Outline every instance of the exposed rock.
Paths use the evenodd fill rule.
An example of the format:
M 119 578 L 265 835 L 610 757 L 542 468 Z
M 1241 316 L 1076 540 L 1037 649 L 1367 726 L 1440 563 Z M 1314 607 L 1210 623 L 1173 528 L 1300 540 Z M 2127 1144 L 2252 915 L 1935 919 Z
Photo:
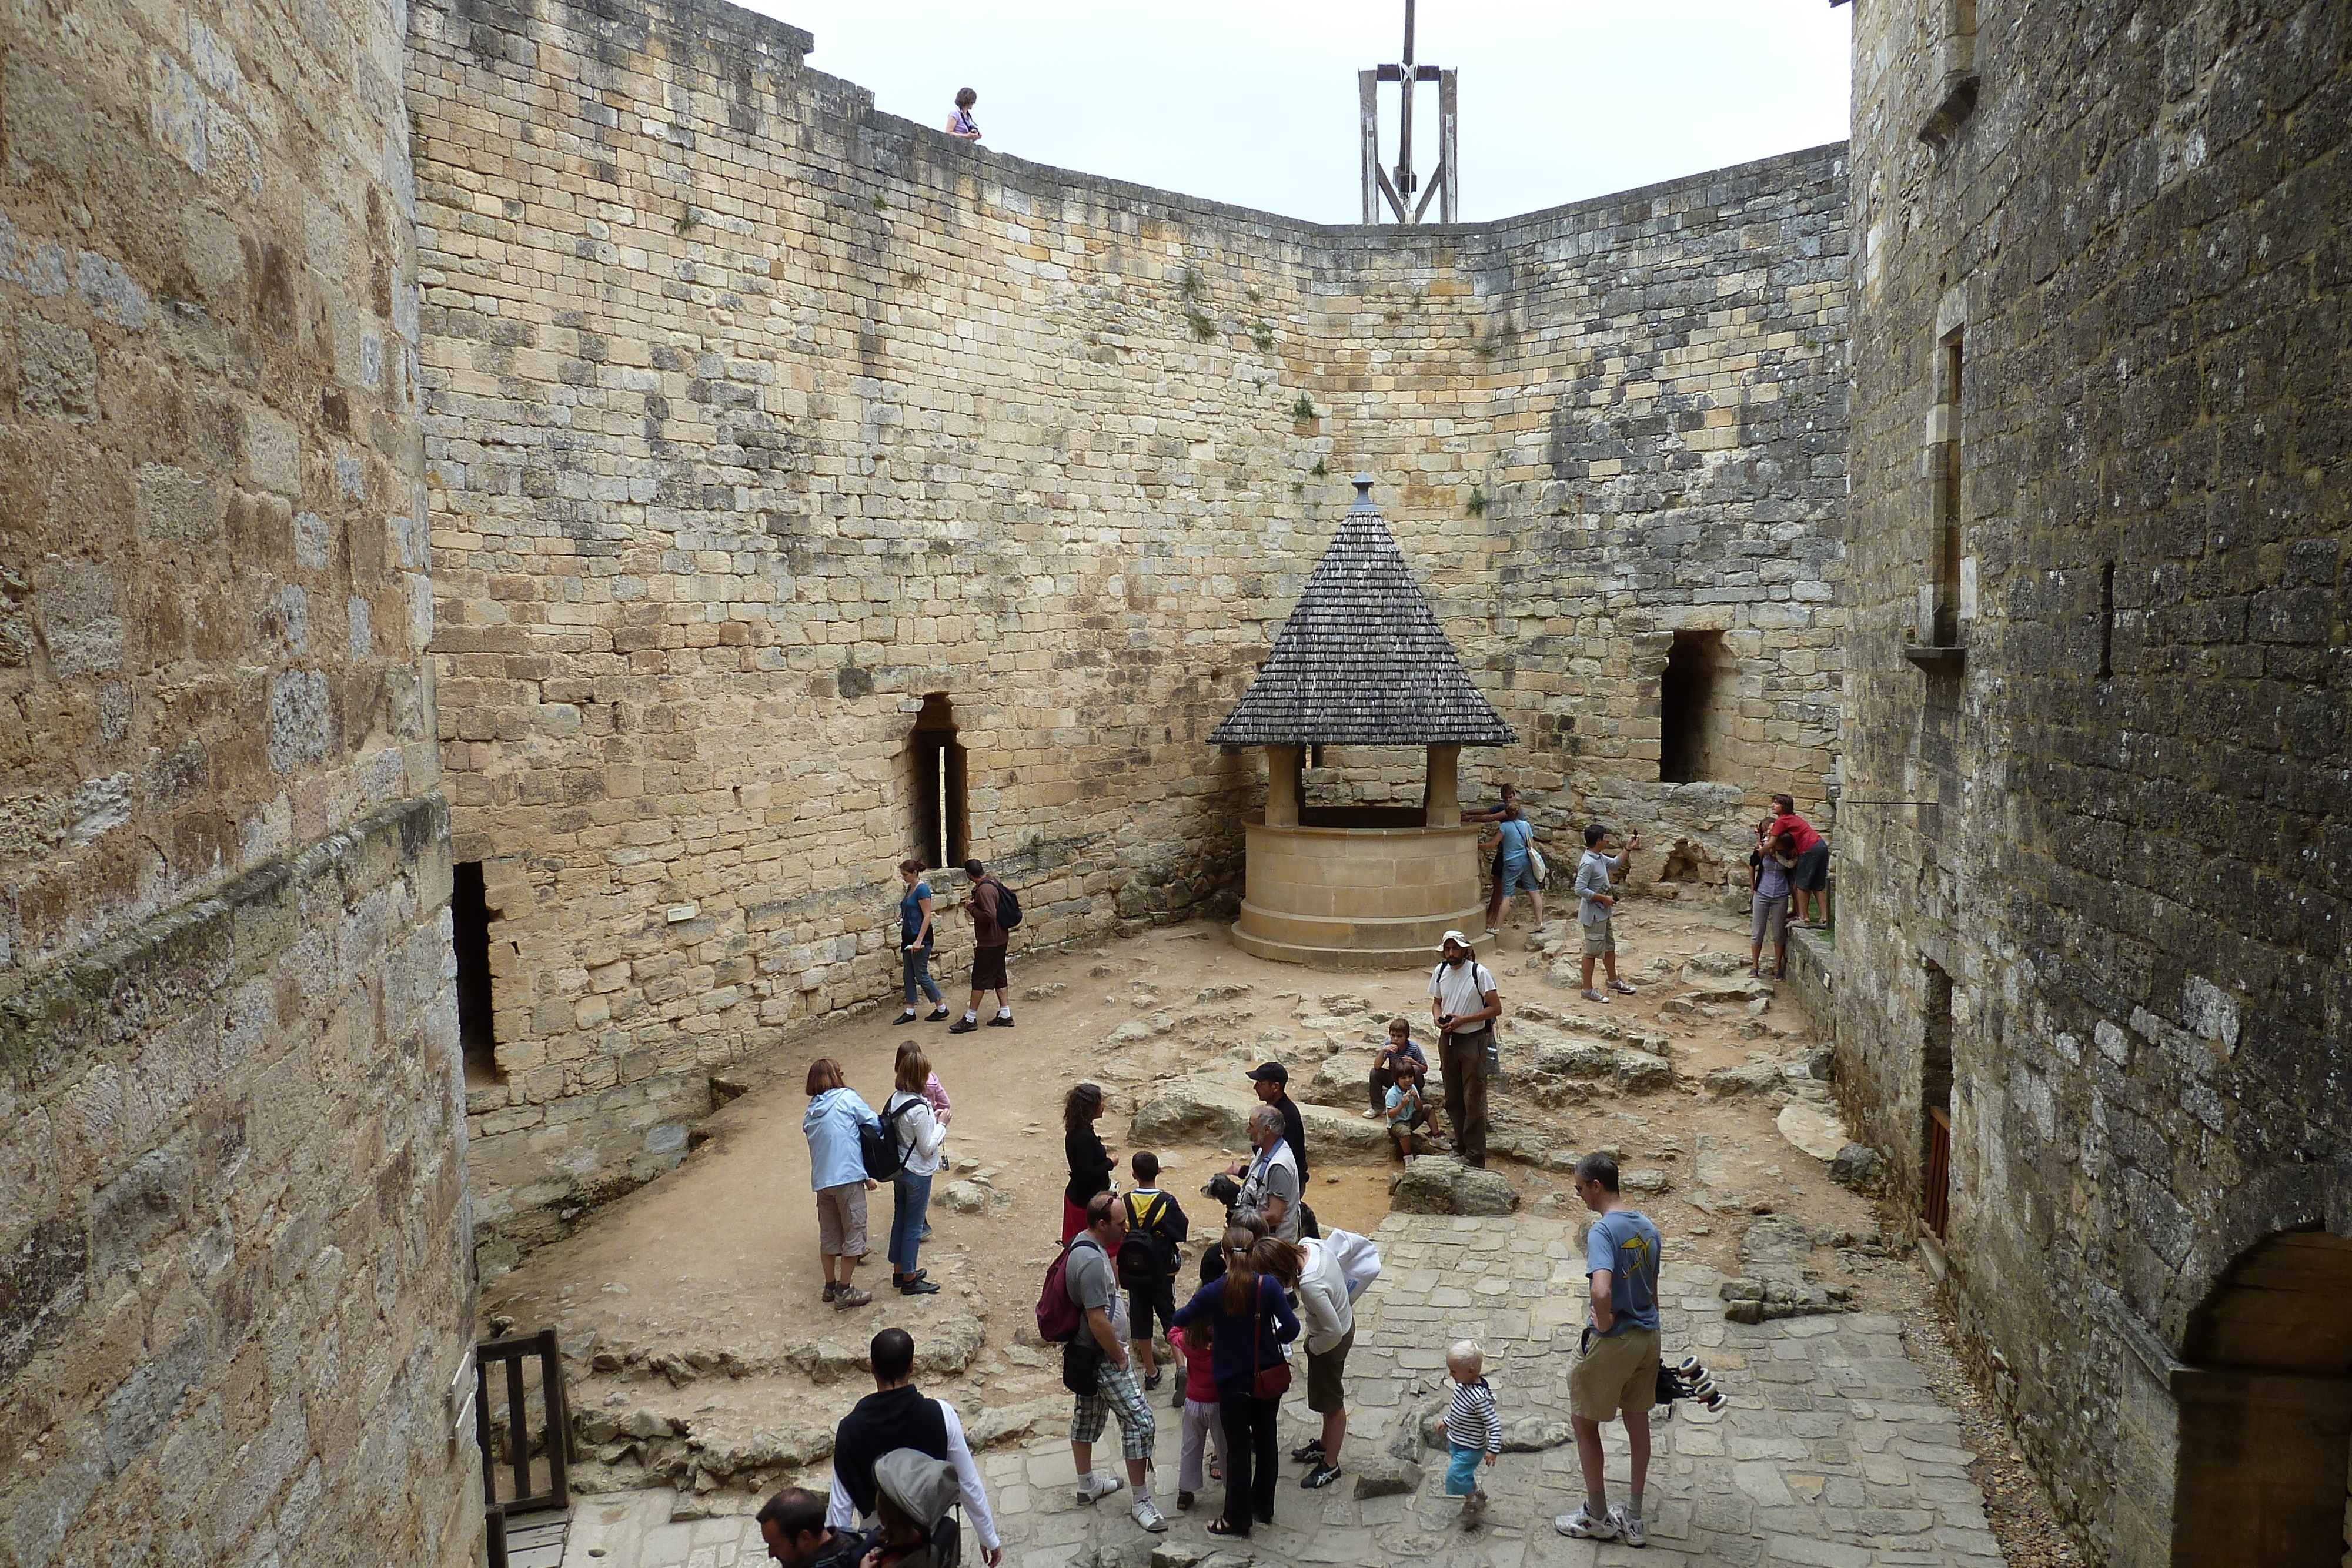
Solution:
M 1720 977 L 1739 975 L 1750 967 L 1746 957 L 1731 953 L 1703 952 L 1691 956 L 1683 966 L 1683 977 L 1686 983 L 1699 983 L 1694 977 Z
M 1204 1554 L 1201 1550 L 1181 1542 L 1163 1540 L 1153 1544 L 1149 1561 L 1150 1568 L 1196 1568 Z
M 1135 1113 L 1129 1134 L 1137 1145 L 1149 1147 L 1174 1143 L 1205 1142 L 1235 1148 L 1245 1143 L 1247 1117 L 1260 1103 L 1242 1073 L 1203 1076 L 1171 1081 L 1151 1091 Z M 1299 1108 L 1312 1161 L 1356 1164 L 1385 1156 L 1390 1145 L 1381 1124 L 1363 1117 L 1354 1109 L 1340 1109 L 1306 1103 Z
M 1353 1496 L 1359 1500 L 1391 1495 L 1409 1495 L 1417 1493 L 1425 1478 L 1422 1467 L 1409 1459 L 1381 1456 L 1366 1461 L 1350 1461 L 1349 1468 L 1354 1473 Z
M 1785 1081 L 1784 1064 L 1768 1059 L 1752 1060 L 1739 1066 L 1717 1069 L 1706 1075 L 1706 1083 L 1710 1092 L 1717 1098 L 1768 1094 L 1782 1086 Z
M 988 1189 L 972 1181 L 961 1180 L 950 1184 L 940 1192 L 940 1200 L 950 1212 L 967 1215 L 982 1213 L 987 1208 L 990 1200 Z
M 1656 1196 L 1669 1191 L 1673 1184 L 1667 1173 L 1655 1167 L 1640 1167 L 1621 1172 L 1621 1186 L 1623 1190 L 1646 1196 Z
M 1883 1162 L 1877 1151 L 1866 1145 L 1857 1142 L 1848 1142 L 1838 1151 L 1832 1163 L 1830 1174 L 1833 1180 L 1853 1190 L 1865 1193 L 1874 1191 L 1880 1183 Z
M 1786 1141 L 1817 1160 L 1832 1161 L 1850 1140 L 1847 1130 L 1841 1119 L 1813 1104 L 1799 1103 L 1787 1105 L 1780 1113 L 1775 1125 Z
M 1024 1001 L 1040 1001 L 1058 997 L 1066 993 L 1068 988 L 1066 982 L 1055 982 L 1025 988 L 1020 994 Z
M 975 1451 L 1004 1440 L 1031 1437 L 1038 1427 L 1067 1416 L 1072 1405 L 1067 1397 L 1055 1396 L 1018 1405 L 983 1409 L 963 1419 L 968 1445 Z
M 1756 1218 L 1748 1227 L 1739 1242 L 1738 1254 L 1744 1264 L 1795 1264 L 1810 1259 L 1814 1244 L 1811 1229 L 1801 1221 L 1785 1216 L 1768 1215 Z
M 1202 1002 L 1230 1000 L 1250 993 L 1253 988 L 1248 983 L 1221 983 L 1203 988 L 1196 994 L 1196 999 Z
M 1530 1416 L 1510 1422 L 1505 1427 L 1501 1445 L 1502 1451 L 1513 1453 L 1538 1452 L 1561 1446 L 1572 1440 L 1573 1429 L 1567 1421 L 1548 1421 L 1539 1417 Z
M 1393 1212 L 1482 1216 L 1507 1216 L 1518 1207 L 1519 1194 L 1500 1173 L 1466 1166 L 1451 1155 L 1424 1155 L 1410 1159 L 1392 1189 L 1391 1207 Z
M 1686 966 L 1683 974 L 1684 983 L 1692 988 L 1685 998 L 1699 1003 L 1739 1004 L 1769 999 L 1774 991 L 1770 982 L 1743 974 L 1728 978 L 1713 977 L 1694 973 L 1692 966 Z

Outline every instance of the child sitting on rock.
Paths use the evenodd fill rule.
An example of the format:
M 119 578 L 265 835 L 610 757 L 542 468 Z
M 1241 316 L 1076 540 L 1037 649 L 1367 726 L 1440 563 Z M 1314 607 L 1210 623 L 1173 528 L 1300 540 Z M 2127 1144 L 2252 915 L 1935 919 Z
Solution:
M 1398 1064 L 1402 1061 L 1413 1061 L 1425 1073 L 1428 1061 L 1421 1048 L 1411 1040 L 1409 1020 L 1401 1017 L 1389 1021 L 1387 1041 L 1379 1051 L 1370 1075 L 1370 1107 L 1365 1113 L 1367 1119 L 1379 1119 L 1387 1113 L 1387 1092 L 1396 1083 Z
M 1465 1339 L 1450 1346 L 1446 1366 L 1454 1385 L 1446 1412 L 1440 1417 L 1439 1427 L 1448 1445 L 1450 1456 L 1445 1486 L 1445 1494 L 1465 1499 L 1459 1522 L 1468 1529 L 1481 1518 L 1489 1498 L 1478 1482 L 1479 1465 L 1494 1466 L 1500 1449 L 1501 1432 L 1496 1403 L 1490 1386 L 1483 1375 L 1483 1350 L 1475 1341 Z
M 1427 1128 L 1429 1118 L 1421 1086 L 1425 1067 L 1411 1058 L 1402 1058 L 1395 1071 L 1394 1082 L 1385 1093 L 1385 1108 L 1388 1130 L 1400 1159 L 1409 1158 L 1416 1152 L 1415 1133 Z

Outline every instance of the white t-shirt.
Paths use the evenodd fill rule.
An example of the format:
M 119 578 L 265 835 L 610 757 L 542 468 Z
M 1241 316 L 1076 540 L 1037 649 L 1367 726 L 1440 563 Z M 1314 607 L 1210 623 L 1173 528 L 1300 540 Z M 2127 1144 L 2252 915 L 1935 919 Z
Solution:
M 908 1175 L 919 1176 L 934 1176 L 942 1166 L 945 1129 L 940 1125 L 928 1097 L 898 1090 L 885 1102 L 884 1117 L 887 1122 L 891 1112 L 905 1103 L 908 1108 L 896 1119 L 895 1134 L 903 1152 L 902 1167 Z
M 1433 972 L 1428 987 L 1428 995 L 1440 999 L 1442 1011 L 1458 1018 L 1486 1009 L 1485 994 L 1498 989 L 1490 971 L 1473 958 L 1457 968 L 1441 960 Z M 1476 1028 L 1488 1028 L 1492 1020 L 1482 1020 Z

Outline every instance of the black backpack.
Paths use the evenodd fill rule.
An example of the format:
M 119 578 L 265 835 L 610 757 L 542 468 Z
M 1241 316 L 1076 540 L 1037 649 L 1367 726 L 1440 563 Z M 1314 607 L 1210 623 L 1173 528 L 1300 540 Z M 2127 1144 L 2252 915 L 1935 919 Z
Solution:
M 893 1180 L 904 1166 L 905 1152 L 897 1135 L 898 1120 L 919 1101 L 919 1096 L 910 1096 L 881 1114 L 878 1125 L 862 1124 L 860 1130 L 861 1155 L 866 1176 L 877 1182 Z
M 1021 925 L 1024 915 L 1017 895 L 1002 880 L 992 875 L 987 880 L 994 883 L 998 892 L 995 920 L 1000 928 L 1008 933 Z
M 1142 1214 L 1136 1213 L 1134 1193 L 1124 1197 L 1130 1226 L 1116 1260 L 1118 1281 L 1124 1290 L 1150 1289 L 1174 1271 L 1173 1245 L 1158 1232 L 1157 1228 L 1169 1204 L 1165 1194 L 1154 1194 Z

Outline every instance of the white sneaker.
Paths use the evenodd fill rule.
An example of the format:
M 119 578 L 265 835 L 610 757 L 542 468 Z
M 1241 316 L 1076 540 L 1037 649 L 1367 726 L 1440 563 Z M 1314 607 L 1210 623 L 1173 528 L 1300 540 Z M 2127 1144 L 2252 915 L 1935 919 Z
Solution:
M 1076 1500 L 1082 1504 L 1089 1504 L 1121 1489 L 1124 1483 L 1118 1477 L 1099 1473 L 1091 1473 L 1079 1479 Z
M 1365 1119 L 1377 1119 L 1383 1113 L 1379 1111 L 1367 1109 L 1362 1114 Z
M 1599 1540 L 1614 1540 L 1620 1531 L 1612 1521 L 1616 1510 L 1610 1511 L 1610 1516 L 1596 1519 L 1585 1505 L 1580 1505 L 1574 1512 L 1556 1517 L 1554 1524 L 1557 1532 L 1569 1537 Z
M 1168 1522 L 1152 1500 L 1147 1498 L 1138 1500 L 1129 1510 L 1130 1516 L 1140 1528 L 1149 1532 L 1164 1532 L 1168 1528 Z
M 1608 1514 L 1608 1522 L 1614 1527 L 1626 1544 L 1633 1547 L 1645 1547 L 1647 1542 L 1646 1529 L 1643 1520 L 1630 1514 L 1622 1505 L 1612 1505 Z

